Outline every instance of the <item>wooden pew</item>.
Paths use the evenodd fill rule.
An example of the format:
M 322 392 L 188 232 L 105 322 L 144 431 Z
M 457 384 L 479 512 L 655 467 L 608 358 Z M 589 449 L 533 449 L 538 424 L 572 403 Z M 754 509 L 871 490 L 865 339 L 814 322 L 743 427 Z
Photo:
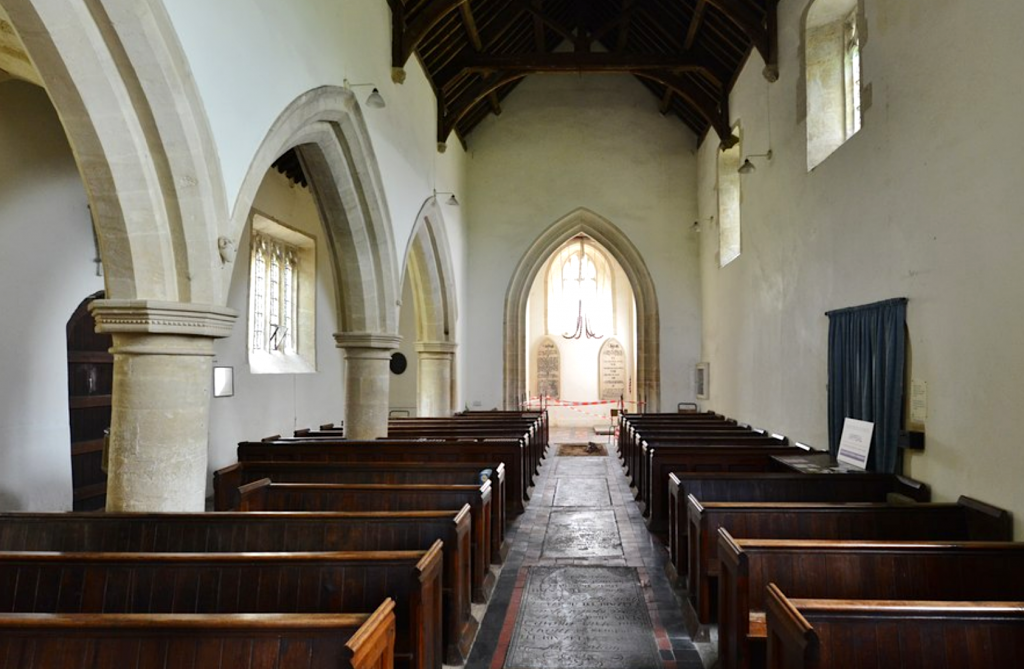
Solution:
M 765 647 L 764 611 L 768 584 L 774 583 L 791 598 L 812 599 L 917 600 L 979 601 L 1004 599 L 1024 600 L 1024 543 L 996 542 L 905 542 L 735 539 L 724 529 L 719 529 L 718 549 L 722 568 L 719 578 L 719 659 L 723 669 L 764 667 Z
M 537 475 L 544 450 L 537 426 L 524 422 L 516 425 L 499 423 L 495 421 L 474 422 L 445 419 L 390 419 L 387 440 L 434 439 L 469 441 L 489 439 L 516 439 L 523 442 L 523 452 L 529 465 L 529 470 L 533 475 Z M 342 428 L 321 425 L 321 429 L 300 429 L 293 432 L 296 439 L 324 439 L 335 440 L 344 439 L 344 432 Z M 414 423 L 409 421 L 430 421 L 421 423 Z
M 711 428 L 720 427 L 725 429 L 746 428 L 750 426 L 741 426 L 735 421 L 713 413 L 687 414 L 628 414 L 624 413 L 619 415 L 619 434 L 618 447 L 620 458 L 626 460 L 627 452 L 633 444 L 637 444 L 637 435 L 646 431 L 650 432 L 665 427 L 671 426 L 690 429 Z
M 692 437 L 683 437 L 676 441 L 649 441 L 645 439 L 641 446 L 641 460 L 639 467 L 638 499 L 642 502 L 642 513 L 648 518 L 651 514 L 653 490 L 657 487 L 661 502 L 660 508 L 663 514 L 658 521 L 662 527 L 656 531 L 664 531 L 664 525 L 667 521 L 667 493 L 668 475 L 673 469 L 666 469 L 663 463 L 672 458 L 674 453 L 690 451 L 697 447 L 739 448 L 775 450 L 774 455 L 795 452 L 785 436 L 773 435 L 756 435 L 734 436 L 700 434 Z M 774 463 L 769 462 L 766 466 L 775 467 Z M 737 471 L 736 469 L 728 470 L 718 469 L 718 471 Z
M 83 553 L 0 552 L 0 611 L 32 613 L 335 613 L 376 609 L 374 604 L 392 596 L 396 602 L 395 666 L 413 669 L 440 669 L 442 663 L 441 592 L 442 546 L 439 540 L 427 551 L 281 553 Z
M 490 550 L 492 564 L 501 564 L 509 549 L 505 543 L 506 513 L 505 472 L 503 463 L 442 463 L 424 462 L 402 463 L 332 463 L 243 461 L 219 470 L 213 474 L 215 511 L 237 510 L 239 505 L 238 487 L 265 478 L 284 483 L 343 483 L 410 484 L 434 483 L 441 484 L 481 484 L 481 472 L 488 469 L 493 491 L 491 509 L 492 538 Z
M 774 585 L 770 587 L 767 609 L 768 665 L 771 669 L 910 669 L 929 668 L 982 669 L 1024 666 L 1024 601 L 978 602 L 835 600 L 789 599 Z
M 758 445 L 738 446 L 717 444 L 713 445 L 688 446 L 681 448 L 664 448 L 652 449 L 646 469 L 652 482 L 648 496 L 640 501 L 647 518 L 648 529 L 658 534 L 667 533 L 669 525 L 669 508 L 668 487 L 670 475 L 674 472 L 713 472 L 758 473 L 770 471 L 774 465 L 772 458 L 776 455 L 807 452 L 805 447 L 782 445 L 778 446 L 762 444 Z
M 0 513 L 0 551 L 115 552 L 160 553 L 370 551 L 427 550 L 439 539 L 443 542 L 443 611 L 446 664 L 463 664 L 479 625 L 471 611 L 471 524 L 468 504 L 457 511 L 298 513 L 171 513 L 149 514 L 115 513 Z
M 240 511 L 395 511 L 459 509 L 466 504 L 470 505 L 472 524 L 471 553 L 472 559 L 471 578 L 474 600 L 487 600 L 495 584 L 495 578 L 490 569 L 491 522 L 491 486 L 489 480 L 480 485 L 404 485 L 275 483 L 267 478 L 240 487 Z
M 309 669 L 314 666 L 335 669 L 392 669 L 395 637 L 394 602 L 387 598 L 373 614 L 47 614 L 15 613 L 0 614 L 0 667 L 24 669 L 144 669 L 204 669 L 226 665 L 236 669 Z
M 687 511 L 689 520 L 688 547 L 689 555 L 688 594 L 701 624 L 714 623 L 714 604 L 717 599 L 717 581 L 720 571 L 717 549 L 718 528 L 724 527 L 736 538 L 813 539 L 873 539 L 953 541 L 1008 541 L 1013 536 L 1010 513 L 967 497 L 961 497 L 956 504 L 923 504 L 893 505 L 869 503 L 834 504 L 818 503 L 775 503 L 701 502 L 689 494 Z
M 900 476 L 874 473 L 826 474 L 714 472 L 677 472 L 669 473 L 668 496 L 669 575 L 671 580 L 685 580 L 688 570 L 687 533 L 688 528 L 686 507 L 687 497 L 690 493 L 698 500 L 706 502 L 887 502 L 890 495 L 900 495 L 909 501 L 930 502 L 930 488 L 923 483 Z
M 526 475 L 522 443 L 512 440 L 463 441 L 444 440 L 432 441 L 410 440 L 403 441 L 389 440 L 363 441 L 282 439 L 258 442 L 242 442 L 237 446 L 238 461 L 369 462 L 419 462 L 425 460 L 438 463 L 469 462 L 504 462 L 506 473 L 507 514 L 518 515 L 525 511 L 524 500 L 528 499 L 527 489 L 533 482 Z

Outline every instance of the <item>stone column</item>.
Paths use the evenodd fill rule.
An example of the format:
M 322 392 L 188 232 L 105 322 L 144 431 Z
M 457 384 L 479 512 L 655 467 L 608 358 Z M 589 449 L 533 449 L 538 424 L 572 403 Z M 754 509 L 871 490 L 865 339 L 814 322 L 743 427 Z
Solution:
M 354 332 L 335 334 L 336 345 L 345 351 L 344 385 L 345 389 L 344 430 L 346 438 L 361 440 L 387 437 L 389 406 L 390 357 L 402 338 L 393 334 Z
M 416 347 L 418 354 L 418 416 L 425 417 L 452 416 L 452 368 L 456 344 L 451 342 L 417 342 Z
M 193 512 L 204 510 L 207 476 L 208 425 L 212 379 L 213 339 L 229 336 L 236 317 L 235 311 L 217 306 L 143 300 L 95 300 L 89 308 L 96 321 L 96 332 L 112 334 L 114 357 L 112 411 L 108 457 L 107 512 Z

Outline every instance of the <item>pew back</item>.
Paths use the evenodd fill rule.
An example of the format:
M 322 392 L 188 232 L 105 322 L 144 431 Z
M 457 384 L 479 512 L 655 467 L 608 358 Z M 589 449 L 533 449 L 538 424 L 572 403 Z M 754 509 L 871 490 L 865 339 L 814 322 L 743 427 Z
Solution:
M 268 666 L 283 669 L 329 668 L 334 669 L 392 669 L 395 632 L 394 602 L 386 599 L 373 614 L 84 614 L 0 614 L 0 667 L 7 669 L 80 669 L 83 658 L 90 658 L 89 669 L 204 669 L 215 666 L 229 666 L 239 669 L 257 669 Z

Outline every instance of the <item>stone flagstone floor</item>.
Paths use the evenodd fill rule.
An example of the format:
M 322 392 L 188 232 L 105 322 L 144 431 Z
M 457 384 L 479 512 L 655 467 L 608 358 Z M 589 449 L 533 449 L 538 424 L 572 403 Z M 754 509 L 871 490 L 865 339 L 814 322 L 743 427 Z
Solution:
M 526 512 L 509 528 L 510 551 L 485 614 L 466 667 L 474 669 L 703 669 L 700 657 L 685 629 L 680 601 L 668 583 L 664 570 L 667 554 L 665 546 L 647 531 L 608 437 L 597 437 L 590 428 L 551 428 L 551 444 Z M 557 457 L 557 443 L 607 442 L 610 456 Z

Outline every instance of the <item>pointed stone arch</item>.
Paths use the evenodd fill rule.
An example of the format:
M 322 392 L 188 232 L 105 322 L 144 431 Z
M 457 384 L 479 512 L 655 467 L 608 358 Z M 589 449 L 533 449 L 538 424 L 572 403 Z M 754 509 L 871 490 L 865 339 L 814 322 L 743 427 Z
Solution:
M 435 197 L 431 197 L 425 202 L 417 216 L 406 256 L 405 275 L 412 281 L 417 324 L 417 337 L 419 341 L 454 342 L 457 316 L 457 302 L 453 266 L 442 213 Z
M 219 226 L 227 220 L 227 206 L 219 160 L 201 100 L 186 59 L 163 4 L 157 0 L 141 0 L 130 3 L 86 3 L 79 0 L 0 0 L 53 102 L 72 146 L 89 198 L 104 267 L 108 300 L 141 300 L 218 305 L 226 302 L 224 272 L 218 250 Z
M 231 221 L 230 238 L 237 243 L 241 236 L 258 189 L 273 161 L 290 149 L 296 150 L 314 196 L 324 229 L 337 290 L 338 332 L 343 333 L 397 334 L 400 287 L 392 230 L 377 161 L 371 145 L 369 133 L 355 97 L 349 90 L 332 85 L 309 90 L 297 98 L 284 110 L 271 127 L 250 165 L 235 204 Z
M 551 254 L 567 241 L 578 234 L 586 234 L 604 247 L 622 267 L 630 282 L 636 302 L 637 322 L 637 367 L 636 371 L 638 398 L 645 403 L 645 411 L 658 411 L 660 404 L 660 334 L 658 302 L 653 280 L 639 251 L 617 226 L 589 209 L 579 208 L 554 223 L 534 241 L 518 264 L 510 282 L 505 301 L 504 346 L 505 406 L 513 409 L 526 395 L 526 377 L 525 358 L 526 336 L 525 326 L 527 302 L 533 281 Z
M 417 376 L 418 414 L 422 416 L 450 415 L 455 395 L 453 365 L 456 346 L 457 299 L 453 265 L 442 213 L 435 196 L 425 202 L 417 216 L 406 256 L 405 275 L 411 283 L 416 323 L 418 362 Z

